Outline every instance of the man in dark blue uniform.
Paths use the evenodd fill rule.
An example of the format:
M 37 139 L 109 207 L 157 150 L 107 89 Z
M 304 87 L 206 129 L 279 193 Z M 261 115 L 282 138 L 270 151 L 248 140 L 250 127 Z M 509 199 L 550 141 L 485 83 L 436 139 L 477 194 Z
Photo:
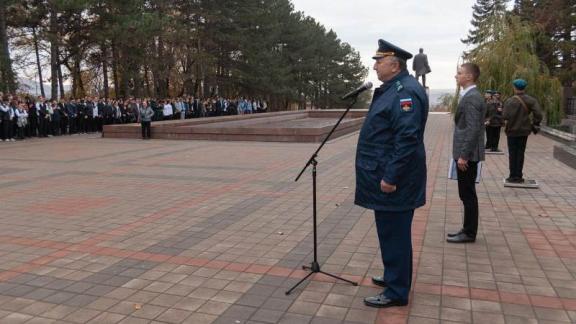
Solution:
M 426 159 L 423 139 L 429 104 L 424 88 L 406 70 L 406 61 L 413 57 L 410 53 L 384 40 L 379 40 L 379 47 L 375 57 L 374 68 L 383 84 L 375 90 L 372 102 L 359 136 L 356 159 L 356 187 L 355 204 L 375 211 L 375 218 L 381 253 L 384 266 L 384 276 L 372 277 L 374 283 L 385 288 L 380 295 L 365 298 L 365 305 L 377 307 L 403 306 L 407 304 L 412 280 L 412 255 L 411 226 L 415 208 L 425 205 L 426 173 Z

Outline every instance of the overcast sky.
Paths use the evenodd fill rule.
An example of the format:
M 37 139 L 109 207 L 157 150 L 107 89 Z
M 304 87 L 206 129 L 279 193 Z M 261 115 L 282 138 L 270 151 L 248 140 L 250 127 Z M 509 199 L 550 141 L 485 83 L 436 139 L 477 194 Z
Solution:
M 376 86 L 380 84 L 372 68 L 373 62 L 371 56 L 376 52 L 378 39 L 382 38 L 414 54 L 422 47 L 427 55 L 432 71 L 427 77 L 427 85 L 432 89 L 455 89 L 454 77 L 459 57 L 466 48 L 459 40 L 465 38 L 471 26 L 473 0 L 444 0 L 440 1 L 422 0 L 402 0 L 398 1 L 380 0 L 292 0 L 296 11 L 302 11 L 307 15 L 313 17 L 328 29 L 333 29 L 341 40 L 348 43 L 360 53 L 364 65 L 370 68 L 368 80 L 373 82 Z M 412 60 L 407 63 L 411 72 Z

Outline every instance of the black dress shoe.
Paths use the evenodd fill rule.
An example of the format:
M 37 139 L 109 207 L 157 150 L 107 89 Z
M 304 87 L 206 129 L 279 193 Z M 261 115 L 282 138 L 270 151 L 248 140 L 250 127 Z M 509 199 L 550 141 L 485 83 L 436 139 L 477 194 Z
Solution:
M 364 300 L 365 305 L 368 306 L 372 307 L 383 308 L 399 306 L 404 306 L 408 304 L 408 302 L 407 301 L 399 300 L 393 300 L 386 297 L 382 294 L 379 295 L 371 297 L 366 297 Z
M 373 276 L 372 279 L 372 283 L 379 286 L 383 287 L 387 287 L 386 282 L 384 280 L 383 276 Z
M 475 238 L 468 235 L 464 233 L 461 233 L 456 236 L 451 237 L 447 238 L 447 242 L 452 243 L 471 243 L 475 242 Z
M 459 230 L 458 232 L 448 233 L 447 234 L 448 237 L 454 237 L 459 235 L 463 233 L 464 233 L 463 229 Z

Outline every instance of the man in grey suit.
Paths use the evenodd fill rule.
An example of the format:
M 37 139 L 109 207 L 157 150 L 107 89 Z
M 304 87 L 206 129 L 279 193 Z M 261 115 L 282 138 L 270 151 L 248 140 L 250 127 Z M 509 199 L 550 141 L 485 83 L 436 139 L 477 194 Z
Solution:
M 475 63 L 464 63 L 457 71 L 456 79 L 458 86 L 462 88 L 462 95 L 457 108 L 453 140 L 453 158 L 457 164 L 457 172 L 459 196 L 464 206 L 464 223 L 462 229 L 455 233 L 448 233 L 447 241 L 451 243 L 462 243 L 475 242 L 478 226 L 478 202 L 475 184 L 477 174 L 478 162 L 484 160 L 484 135 L 485 131 L 484 120 L 487 108 L 483 96 L 476 88 L 476 82 L 480 75 L 480 68 Z

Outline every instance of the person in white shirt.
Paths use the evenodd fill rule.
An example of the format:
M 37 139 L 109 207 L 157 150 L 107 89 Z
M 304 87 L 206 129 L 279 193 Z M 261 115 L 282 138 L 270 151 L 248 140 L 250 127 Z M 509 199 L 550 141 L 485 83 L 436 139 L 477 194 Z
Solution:
M 17 138 L 21 140 L 25 139 L 24 138 L 24 130 L 27 125 L 28 121 L 28 115 L 27 110 L 24 103 L 20 102 L 18 105 L 18 107 L 15 111 L 16 116 L 17 120 L 16 125 L 17 123 Z
M 167 100 L 164 102 L 163 109 L 163 118 L 164 120 L 168 120 L 172 119 L 173 113 L 173 109 L 171 104 L 169 100 Z
M 10 141 L 10 129 L 11 125 L 10 108 L 8 102 L 8 98 L 5 96 L 0 103 L 0 128 L 1 132 L 0 133 L 2 142 L 3 141 Z
M 2 133 L 2 139 L 5 141 L 15 141 L 14 137 L 15 135 L 16 114 L 15 113 L 17 103 L 15 102 L 16 98 L 13 98 L 10 96 L 3 98 L 3 102 L 0 102 L 0 113 L 2 121 L 1 127 L 3 132 Z

